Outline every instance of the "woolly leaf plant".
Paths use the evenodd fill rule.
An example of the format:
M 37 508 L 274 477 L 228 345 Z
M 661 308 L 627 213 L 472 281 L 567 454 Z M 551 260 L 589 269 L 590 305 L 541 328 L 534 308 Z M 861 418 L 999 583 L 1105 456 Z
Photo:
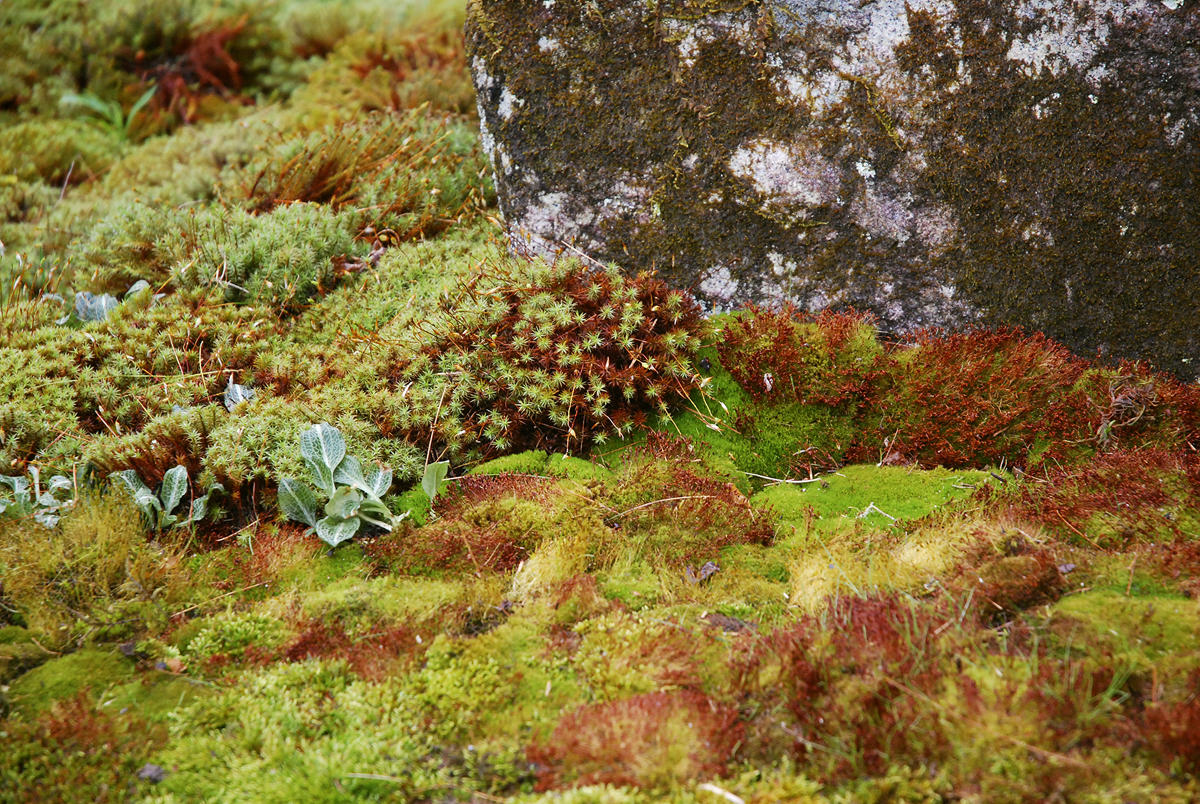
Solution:
M 391 486 L 393 473 L 388 469 L 374 467 L 365 474 L 357 458 L 346 454 L 346 443 L 338 429 L 325 423 L 315 425 L 301 435 L 301 453 L 315 485 L 329 498 L 324 508 L 325 516 L 319 519 L 317 497 L 309 487 L 291 478 L 284 478 L 279 481 L 278 500 L 280 511 L 289 519 L 305 524 L 332 548 L 352 538 L 358 531 L 363 521 L 389 531 L 409 514 L 395 516 L 381 499 Z
M 135 470 L 125 470 L 113 473 L 110 478 L 121 482 L 129 492 L 135 504 L 157 532 L 167 527 L 175 527 L 197 523 L 206 516 L 209 497 L 215 492 L 224 491 L 220 484 L 213 484 L 203 496 L 194 497 L 188 515 L 182 518 L 173 513 L 187 492 L 189 484 L 187 469 L 183 466 L 177 466 L 165 473 L 157 495 L 146 485 Z

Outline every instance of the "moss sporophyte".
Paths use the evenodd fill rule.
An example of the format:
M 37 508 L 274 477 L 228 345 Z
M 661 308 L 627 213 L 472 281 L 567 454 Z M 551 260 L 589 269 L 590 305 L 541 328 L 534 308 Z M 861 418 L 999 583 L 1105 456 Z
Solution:
M 888 336 L 873 317 L 835 305 L 817 315 L 786 307 L 751 307 L 707 317 L 668 267 L 696 244 L 633 247 L 623 270 L 601 264 L 582 236 L 552 260 L 523 258 L 501 236 L 457 4 L 415 8 L 381 2 L 54 4 L 15 0 L 0 8 L 0 476 L 0 801 L 230 802 L 483 800 L 519 804 L 1125 801 L 1190 802 L 1199 798 L 1200 388 L 1141 363 L 1086 359 L 1034 330 L 981 329 Z M 644 108 L 686 115 L 686 142 L 615 136 L 611 147 L 675 155 L 645 203 L 651 228 L 687 212 L 691 189 L 716 177 L 692 151 L 737 139 L 731 126 L 765 115 L 774 4 L 660 4 L 654 58 L 694 58 L 676 25 L 712 18 L 749 36 L 741 50 L 695 39 L 697 70 L 719 58 L 757 78 L 730 88 L 741 106 L 723 108 L 686 81 Z M 472 23 L 504 57 L 570 58 L 554 29 L 569 8 L 592 27 L 602 55 L 628 7 L 483 1 L 471 4 Z M 846 146 L 877 186 L 917 145 L 885 81 L 847 86 L 846 107 L 870 135 Z M 989 70 L 998 33 L 974 30 L 973 0 L 947 29 L 909 8 L 913 71 L 959 32 Z M 119 105 L 127 135 L 59 106 L 66 92 Z M 777 222 L 733 201 L 734 240 L 748 248 Z M 820 253 L 824 216 L 788 235 Z M 631 121 L 617 94 L 600 93 L 606 121 Z M 536 103 L 508 76 L 514 121 Z M 926 81 L 954 80 L 953 63 L 933 59 Z M 1014 93 L 1050 88 L 1045 75 L 1016 82 Z M 523 52 L 510 39 L 513 21 L 534 34 Z M 982 97 L 972 84 L 957 109 L 971 115 Z M 611 75 L 649 78 L 627 58 Z M 629 181 L 612 199 L 641 199 Z M 775 151 L 748 146 L 748 164 Z

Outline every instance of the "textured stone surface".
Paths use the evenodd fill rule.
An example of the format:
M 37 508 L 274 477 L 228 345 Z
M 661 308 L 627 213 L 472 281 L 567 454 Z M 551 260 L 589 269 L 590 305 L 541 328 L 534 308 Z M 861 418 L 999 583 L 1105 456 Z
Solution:
M 885 329 L 1011 323 L 1045 331 L 1081 352 L 1143 358 L 1188 376 L 1200 374 L 1200 116 L 1200 2 L 1193 0 L 674 0 L 472 0 L 467 32 L 486 145 L 492 156 L 506 224 L 536 250 L 567 242 L 595 257 L 638 269 L 654 267 L 675 283 L 693 286 L 713 308 L 733 308 L 745 302 L 789 299 L 810 310 L 849 305 L 874 311 Z

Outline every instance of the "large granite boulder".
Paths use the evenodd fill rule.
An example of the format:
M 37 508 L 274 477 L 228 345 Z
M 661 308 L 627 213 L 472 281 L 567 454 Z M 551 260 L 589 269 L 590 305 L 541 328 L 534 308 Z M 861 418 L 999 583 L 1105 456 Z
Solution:
M 692 287 L 714 309 L 786 298 L 809 310 L 848 305 L 876 312 L 884 328 L 898 332 L 929 325 L 1014 324 L 1044 331 L 1083 353 L 1147 359 L 1189 377 L 1200 373 L 1200 0 L 471 0 L 466 31 L 485 141 L 494 165 L 503 214 L 515 241 L 535 250 L 573 249 L 635 269 L 653 268 L 675 283 Z

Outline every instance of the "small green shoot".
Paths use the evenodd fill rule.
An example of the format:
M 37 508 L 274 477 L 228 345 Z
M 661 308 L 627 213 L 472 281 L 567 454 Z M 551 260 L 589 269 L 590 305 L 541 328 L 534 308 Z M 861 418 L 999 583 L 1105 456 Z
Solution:
M 152 86 L 135 101 L 127 116 L 118 100 L 106 101 L 90 93 L 81 94 L 73 93 L 65 93 L 59 101 L 62 106 L 82 106 L 100 115 L 94 121 L 124 141 L 128 139 L 134 118 L 150 101 L 157 90 L 157 86 Z
M 422 480 L 421 487 L 432 503 L 437 494 L 440 482 L 446 478 L 449 470 L 449 461 L 440 461 L 426 466 Z

